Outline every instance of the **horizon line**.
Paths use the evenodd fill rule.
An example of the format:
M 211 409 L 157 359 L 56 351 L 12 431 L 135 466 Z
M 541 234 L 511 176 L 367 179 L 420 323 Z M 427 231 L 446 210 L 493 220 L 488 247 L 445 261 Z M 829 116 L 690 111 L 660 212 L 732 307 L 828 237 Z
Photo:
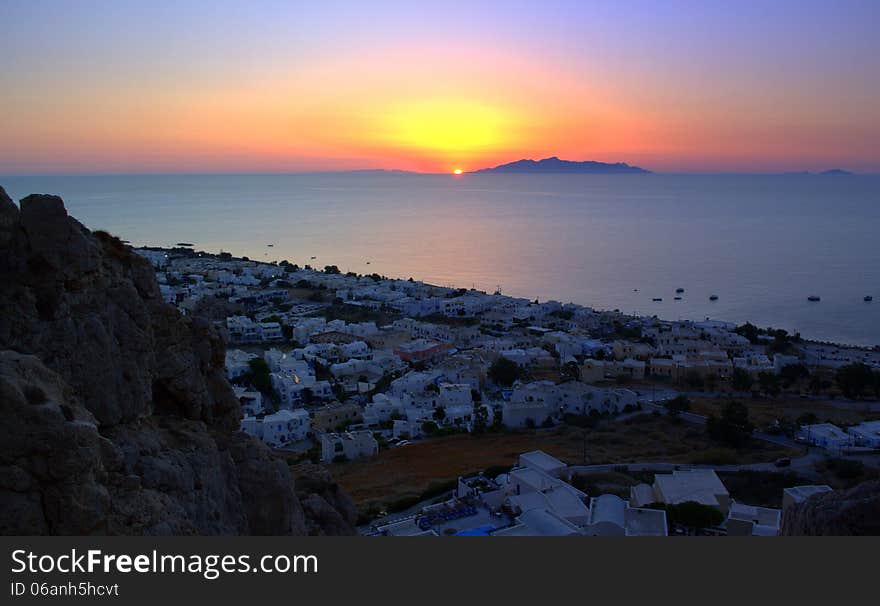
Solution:
M 423 171 L 388 168 L 375 168 L 324 170 L 281 170 L 259 171 L 232 170 L 224 171 L 129 171 L 2 173 L 0 178 L 71 177 L 124 177 L 147 176 L 270 176 L 323 175 L 369 173 L 393 173 L 418 176 L 448 176 L 460 178 L 467 175 L 496 176 L 504 176 L 520 174 L 531 175 L 610 176 L 648 176 L 652 175 L 671 176 L 836 176 L 822 174 L 828 171 L 843 170 L 850 174 L 845 176 L 880 176 L 880 170 L 868 172 L 857 172 L 847 169 L 837 167 L 828 169 L 808 170 L 767 170 L 761 171 L 739 170 L 679 170 L 659 171 L 651 169 L 643 169 L 649 172 L 636 174 L 620 173 L 584 173 L 560 171 L 534 172 L 511 172 L 495 173 L 487 172 L 477 173 L 487 169 L 477 169 L 459 174 L 443 171 Z

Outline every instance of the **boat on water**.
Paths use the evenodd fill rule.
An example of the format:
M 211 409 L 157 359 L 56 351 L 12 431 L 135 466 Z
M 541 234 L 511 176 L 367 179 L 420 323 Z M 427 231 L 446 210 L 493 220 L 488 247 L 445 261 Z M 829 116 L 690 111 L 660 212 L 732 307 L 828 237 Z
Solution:
M 710 301 L 715 301 L 719 299 L 718 295 L 711 295 L 709 298 Z
M 655 297 L 657 298 L 653 298 L 652 301 L 657 302 L 662 302 L 663 299 L 659 297 Z
M 682 297 L 680 296 L 676 296 L 675 295 L 674 300 L 682 300 Z
M 868 295 L 863 298 L 863 299 L 865 302 L 869 302 L 873 301 L 873 297 L 870 295 Z
M 822 299 L 820 297 L 815 295 L 812 295 L 807 297 L 808 301 L 813 302 L 818 302 Z
M 678 293 L 682 293 L 686 290 L 684 288 L 678 287 L 675 292 Z

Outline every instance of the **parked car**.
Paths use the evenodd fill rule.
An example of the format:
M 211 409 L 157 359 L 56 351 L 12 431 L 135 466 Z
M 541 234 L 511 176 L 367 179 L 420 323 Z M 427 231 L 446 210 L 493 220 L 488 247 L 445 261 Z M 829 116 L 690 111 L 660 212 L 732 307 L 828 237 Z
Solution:
M 774 463 L 776 467 L 789 467 L 791 464 L 791 459 L 786 457 L 787 458 L 781 458 L 777 459 Z

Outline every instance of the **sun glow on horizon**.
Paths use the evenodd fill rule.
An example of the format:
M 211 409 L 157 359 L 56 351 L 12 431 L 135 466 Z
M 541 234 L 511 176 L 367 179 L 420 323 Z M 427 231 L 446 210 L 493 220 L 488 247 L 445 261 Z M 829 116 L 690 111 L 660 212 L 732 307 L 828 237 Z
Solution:
M 457 168 L 453 170 L 453 174 L 455 175 L 459 175 L 463 174 L 463 173 L 462 169 L 458 168 Z
M 227 3 L 205 20 L 206 0 L 177 0 L 182 14 L 170 20 L 162 3 L 114 3 L 115 11 L 79 2 L 59 19 L 52 4 L 10 0 L 0 4 L 2 21 L 19 24 L 0 40 L 0 56 L 11 57 L 0 74 L 5 95 L 0 113 L 0 174 L 215 172 L 274 172 L 395 168 L 429 173 L 460 174 L 524 158 L 557 157 L 574 160 L 622 161 L 660 172 L 723 172 L 823 170 L 836 165 L 857 172 L 880 172 L 880 81 L 876 77 L 880 45 L 873 29 L 875 5 L 858 0 L 846 11 L 790 0 L 752 7 L 658 8 L 646 0 L 609 4 L 600 11 L 574 1 L 556 10 L 497 2 L 469 3 L 467 21 L 428 3 L 408 3 L 407 10 L 378 8 L 371 3 L 278 4 L 275 10 L 254 10 L 245 3 Z M 784 36 L 791 41 L 781 50 L 770 43 Z

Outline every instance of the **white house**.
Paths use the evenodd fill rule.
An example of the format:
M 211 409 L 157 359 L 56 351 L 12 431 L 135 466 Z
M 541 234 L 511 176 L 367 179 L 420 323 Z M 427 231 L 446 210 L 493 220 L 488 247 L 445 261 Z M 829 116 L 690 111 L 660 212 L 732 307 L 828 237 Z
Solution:
M 591 536 L 668 536 L 667 524 L 666 512 L 662 510 L 632 507 L 629 503 L 614 494 L 604 494 L 590 499 L 590 516 L 581 533 Z
M 395 397 L 393 398 L 383 393 L 374 394 L 372 401 L 366 404 L 364 408 L 363 419 L 364 423 L 369 426 L 373 425 L 377 425 L 383 422 L 390 421 L 395 414 L 402 416 L 403 407 L 401 401 Z
M 260 338 L 263 341 L 279 341 L 284 339 L 283 335 L 281 325 L 277 322 L 259 322 Z
M 226 372 L 227 379 L 232 380 L 241 376 L 249 371 L 250 367 L 250 361 L 259 357 L 255 354 L 236 349 L 227 350 L 224 363 Z
M 250 390 L 234 385 L 233 388 L 236 396 L 239 400 L 241 404 L 243 413 L 247 416 L 250 415 L 254 415 L 262 411 L 263 408 L 262 393 L 255 390 Z
M 880 421 L 869 421 L 848 428 L 848 432 L 853 436 L 857 445 L 871 448 L 880 449 Z
M 242 420 L 242 431 L 261 439 L 269 446 L 277 447 L 287 443 L 306 439 L 311 429 L 310 419 L 307 411 L 300 409 L 295 411 L 283 410 L 261 418 L 249 416 Z
M 635 507 L 641 507 L 652 502 L 671 504 L 680 504 L 687 501 L 692 501 L 717 508 L 725 515 L 728 511 L 731 501 L 729 493 L 714 471 L 702 469 L 698 470 L 679 470 L 669 474 L 656 474 L 653 486 L 642 484 L 631 487 L 630 504 Z
M 782 510 L 778 509 L 753 506 L 734 502 L 730 506 L 726 523 L 726 527 L 728 531 L 728 536 L 777 536 L 780 530 Z
M 329 463 L 340 457 L 351 460 L 363 457 L 375 456 L 378 452 L 378 444 L 370 431 L 364 430 L 340 433 L 325 433 L 320 435 L 320 440 L 322 456 L 322 462 Z
M 798 437 L 808 443 L 826 450 L 834 454 L 841 454 L 843 450 L 852 446 L 855 444 L 855 436 L 847 433 L 840 428 L 830 423 L 823 423 L 821 424 L 807 425 L 801 426 Z
M 552 456 L 540 450 L 536 450 L 520 454 L 518 462 L 520 467 L 536 469 L 552 476 L 557 477 L 567 468 L 566 464 Z
M 314 375 L 314 371 L 310 366 L 307 361 L 297 357 L 292 353 L 285 353 L 273 348 L 264 352 L 263 356 L 271 372 L 283 372 L 287 374 L 294 374 L 301 377 Z
M 261 340 L 261 332 L 260 327 L 256 322 L 245 316 L 231 316 L 226 319 L 227 332 L 228 331 L 230 342 L 253 342 Z

